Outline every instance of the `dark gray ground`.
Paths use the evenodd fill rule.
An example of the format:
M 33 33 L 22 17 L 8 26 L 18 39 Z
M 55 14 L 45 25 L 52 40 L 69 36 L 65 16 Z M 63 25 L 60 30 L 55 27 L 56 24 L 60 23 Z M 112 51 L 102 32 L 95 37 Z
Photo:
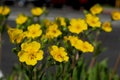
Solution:
M 99 61 L 105 58 L 108 58 L 108 64 L 110 68 L 113 68 L 115 62 L 118 55 L 119 53 L 120 55 L 120 21 L 116 21 L 112 22 L 113 27 L 113 31 L 110 33 L 102 33 L 100 36 L 100 38 L 102 41 L 105 48 L 106 46 L 107 50 L 98 56 L 98 59 Z M 9 75 L 11 73 L 13 65 L 17 63 L 18 63 L 18 59 L 16 55 L 13 53 L 11 49 L 12 49 L 13 45 L 11 45 L 11 44 L 8 37 L 7 32 L 5 32 L 2 36 L 2 63 L 1 67 L 2 65 L 2 70 L 4 74 L 5 75 Z M 69 18 L 76 17 L 74 18 L 83 17 L 83 13 L 80 11 L 76 11 L 72 10 L 69 8 L 65 8 L 60 10 L 56 9 L 52 9 L 50 10 L 49 8 L 49 12 L 50 12 L 48 16 L 49 19 L 53 20 L 55 16 L 64 16 Z M 18 14 L 22 12 L 26 14 L 31 15 L 29 12 L 30 8 L 19 8 L 11 7 L 12 12 L 10 16 L 9 17 L 8 24 L 11 26 L 15 27 L 15 22 L 13 21 L 16 17 Z M 109 20 L 110 20 L 110 18 L 109 14 L 103 14 L 99 17 L 101 17 L 102 21 Z M 120 66 L 119 64 L 119 68 L 117 72 L 120 74 Z M 111 11 L 111 9 L 106 9 L 105 7 L 105 11 Z M 88 57 L 88 59 L 90 55 L 91 57 L 91 54 L 87 54 L 89 55 Z

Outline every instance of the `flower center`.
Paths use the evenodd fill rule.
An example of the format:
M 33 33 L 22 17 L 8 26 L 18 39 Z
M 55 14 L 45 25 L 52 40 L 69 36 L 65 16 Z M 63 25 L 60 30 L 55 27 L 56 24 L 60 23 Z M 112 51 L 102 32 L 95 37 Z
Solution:
M 30 54 L 29 57 L 32 61 L 33 60 L 37 57 L 33 54 Z

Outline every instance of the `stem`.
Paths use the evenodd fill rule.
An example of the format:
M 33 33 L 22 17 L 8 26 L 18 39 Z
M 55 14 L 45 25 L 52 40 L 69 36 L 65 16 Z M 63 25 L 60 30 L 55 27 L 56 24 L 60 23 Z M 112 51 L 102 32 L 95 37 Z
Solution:
M 72 77 L 70 77 L 69 80 L 72 80 Z
M 23 73 L 19 72 L 18 80 L 21 80 L 22 78 L 22 74 Z
M 100 31 L 97 31 L 95 37 L 95 41 L 98 41 L 98 38 L 100 34 Z
M 72 68 L 73 70 L 75 66 L 75 56 L 72 56 L 72 66 L 71 64 Z
M 35 67 L 34 74 L 34 80 L 37 80 L 36 68 Z
M 28 66 L 26 67 L 28 71 L 28 74 L 27 74 L 29 78 L 29 80 L 33 80 L 34 74 L 33 70 L 33 66 Z
M 2 56 L 2 33 L 0 33 L 0 68 L 1 68 Z
M 93 57 L 90 63 L 89 68 L 92 68 L 94 65 L 96 61 L 96 57 Z
M 50 66 L 52 66 L 50 62 L 48 61 L 42 63 L 44 64 L 40 66 L 39 67 L 38 71 L 40 71 L 40 77 L 38 79 L 42 80 L 43 76 L 46 75 L 46 70 L 49 69 Z
M 119 54 L 115 64 L 111 75 L 110 78 L 110 80 L 112 80 L 112 79 L 114 75 L 117 70 L 120 63 L 120 54 Z
M 2 57 L 2 32 L 0 32 L 0 69 L 1 69 Z M 3 20 L 1 24 L 0 25 L 3 27 L 5 24 L 7 20 Z
M 91 69 L 93 67 L 96 61 L 96 56 L 93 55 L 92 59 L 89 66 Z M 95 37 L 95 42 L 99 41 L 98 40 L 98 36 L 99 38 L 100 31 L 97 31 Z M 94 52 L 94 54 L 95 54 L 95 53 Z

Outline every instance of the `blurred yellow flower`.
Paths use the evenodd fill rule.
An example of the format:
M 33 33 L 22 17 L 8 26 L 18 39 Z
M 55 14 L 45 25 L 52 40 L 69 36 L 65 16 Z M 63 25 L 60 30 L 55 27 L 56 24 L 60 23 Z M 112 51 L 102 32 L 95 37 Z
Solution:
M 68 41 L 69 40 L 67 36 L 65 36 L 62 38 L 66 41 Z
M 27 30 L 29 31 L 26 32 L 26 36 L 29 38 L 35 38 L 41 36 L 42 33 L 41 26 L 40 24 L 33 24 L 29 26 L 28 26 Z
M 10 12 L 10 8 L 6 6 L 0 6 L 0 14 L 4 15 L 5 16 L 9 14 Z
M 54 23 L 48 19 L 45 19 L 43 22 L 45 25 L 47 27 L 52 24 Z
M 25 36 L 23 30 L 15 28 L 10 28 L 9 26 L 8 31 L 8 32 L 11 42 L 14 43 L 19 43 L 23 40 Z
M 3 6 L 0 6 L 0 14 L 2 14 L 3 10 Z
M 86 17 L 86 21 L 90 27 L 100 27 L 101 25 L 101 21 L 100 23 L 99 17 L 96 16 L 91 14 L 87 14 Z
M 99 14 L 103 11 L 103 7 L 101 5 L 97 4 L 96 4 L 90 8 L 91 13 L 95 15 L 95 14 Z
M 94 50 L 93 44 L 92 46 L 89 42 L 86 41 L 84 42 L 80 45 L 79 45 L 78 49 L 85 53 L 86 52 L 93 52 Z
M 42 60 L 43 58 L 43 52 L 44 51 L 40 50 L 40 43 L 36 41 L 32 41 L 34 42 L 31 42 L 27 43 L 29 42 L 22 43 L 21 48 L 22 48 L 21 51 L 18 52 L 19 61 L 22 62 L 24 62 L 28 65 L 32 65 L 33 67 L 36 63 L 37 64 L 38 59 L 39 60 Z
M 108 22 L 104 22 L 102 25 L 102 29 L 106 32 L 111 32 L 112 30 L 111 23 L 107 21 Z
M 16 19 L 16 23 L 21 25 L 25 23 L 28 19 L 28 17 L 22 14 L 19 14 L 17 18 Z
M 55 45 L 53 45 L 50 50 L 50 54 L 52 55 L 53 59 L 54 59 L 59 62 L 63 62 L 63 61 L 67 62 L 69 59 L 68 55 L 67 57 L 67 51 L 66 53 L 64 47 L 59 47 Z
M 56 17 L 57 22 L 58 21 L 61 26 L 66 26 L 65 18 L 63 17 Z
M 79 34 L 79 33 L 83 32 L 83 31 L 88 29 L 87 24 L 85 21 L 86 20 L 80 19 L 71 19 L 70 23 L 70 27 L 69 25 L 68 28 L 70 32 Z
M 69 36 L 68 39 L 70 42 L 72 47 L 73 45 L 76 49 L 78 44 L 80 47 L 79 43 L 80 45 L 82 43 L 82 39 L 81 41 L 78 37 L 74 36 Z
M 21 44 L 21 50 L 28 52 L 31 50 L 33 51 L 31 52 L 36 52 L 37 51 L 41 48 L 41 44 L 35 41 L 34 41 L 30 43 L 26 42 Z M 34 46 L 34 47 L 33 48 L 33 46 Z
M 82 40 L 75 36 L 69 36 L 68 39 L 70 41 L 71 45 L 72 46 L 81 51 L 85 53 L 86 52 L 93 52 L 94 51 L 94 47 L 89 43 L 87 41 L 83 42 Z
M 39 7 L 34 7 L 36 8 L 32 8 L 31 11 L 32 15 L 36 16 L 40 16 L 43 12 L 43 9 Z
M 45 34 L 47 38 L 55 38 L 62 34 L 62 32 L 58 29 L 58 25 L 57 24 L 53 24 L 49 26 L 46 31 L 46 34 Z
M 120 11 L 113 11 L 111 15 L 112 15 L 112 19 L 115 20 L 120 20 Z

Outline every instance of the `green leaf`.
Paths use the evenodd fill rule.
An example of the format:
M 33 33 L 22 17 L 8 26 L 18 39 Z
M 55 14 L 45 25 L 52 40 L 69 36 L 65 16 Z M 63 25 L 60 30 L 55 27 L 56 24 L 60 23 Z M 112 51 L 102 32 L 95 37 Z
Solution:
M 82 56 L 78 61 L 77 65 L 78 75 L 78 80 L 80 80 L 80 79 L 82 75 L 82 71 L 84 68 L 84 60 Z
M 70 74 L 69 73 L 65 73 L 67 74 L 65 75 L 63 80 L 69 80 Z
M 78 80 L 78 74 L 76 66 L 73 70 L 72 79 L 73 80 Z
M 120 80 L 120 79 L 119 75 L 115 74 L 117 75 L 114 75 L 113 80 Z
M 46 76 L 43 76 L 41 80 L 48 80 Z
M 3 30 L 3 26 L 0 25 L 0 31 L 2 34 Z
M 92 68 L 89 68 L 88 73 L 88 80 L 93 80 L 93 75 L 94 77 L 93 73 Z
M 19 51 L 18 48 L 13 48 L 12 51 L 14 53 L 17 55 Z
M 94 68 L 93 66 L 93 73 L 94 77 L 93 75 L 94 80 L 99 80 L 99 76 L 98 75 L 99 73 L 98 69 L 99 65 L 97 63 Z
M 98 64 L 97 64 L 93 67 L 88 69 L 88 80 L 99 80 L 99 79 L 98 72 L 99 74 L 98 68 Z
M 104 59 L 103 61 L 99 63 L 99 67 L 100 75 L 101 80 L 108 80 L 109 78 L 108 68 L 107 63 L 107 59 Z
M 108 59 L 107 58 L 102 61 L 100 63 L 101 68 L 105 69 L 106 67 L 107 69 L 107 63 Z
M 108 80 L 108 75 L 107 77 L 108 73 L 107 75 L 106 73 L 103 69 L 100 73 L 101 75 L 100 79 L 101 78 L 100 80 Z
M 78 60 L 78 67 L 79 67 L 83 66 L 84 60 L 82 57 Z
M 63 69 L 63 65 L 61 64 L 60 64 L 56 66 L 57 70 L 56 73 L 56 77 L 59 78 L 61 77 Z
M 25 80 L 29 80 L 29 78 L 25 73 L 24 76 Z
M 106 50 L 107 49 L 103 47 L 101 41 L 96 41 L 98 42 L 93 42 L 94 48 L 95 46 L 94 56 L 98 56 L 98 55 Z
M 80 76 L 80 80 L 86 80 L 86 79 L 87 75 L 86 77 L 87 72 L 85 67 L 85 63 L 82 68 L 81 75 Z

